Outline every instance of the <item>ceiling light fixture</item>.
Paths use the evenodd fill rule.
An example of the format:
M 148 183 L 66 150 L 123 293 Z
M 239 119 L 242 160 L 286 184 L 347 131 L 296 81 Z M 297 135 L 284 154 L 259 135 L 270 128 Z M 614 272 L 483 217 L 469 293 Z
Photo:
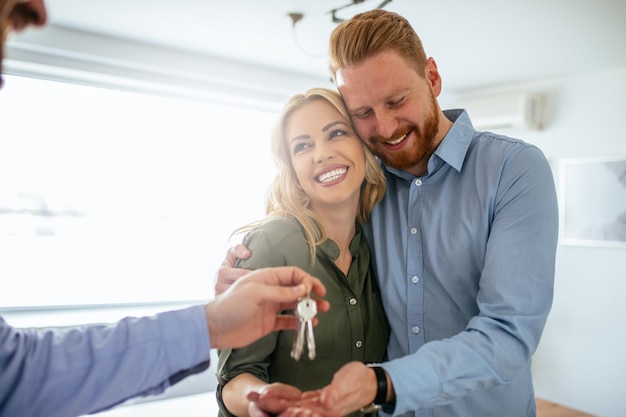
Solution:
M 300 12 L 290 12 L 286 14 L 292 22 L 292 37 L 297 48 L 306 55 L 315 58 L 323 57 L 327 56 L 327 53 L 317 54 L 310 53 L 300 45 L 296 31 L 296 24 L 304 18 L 304 14 Z M 331 14 L 331 19 L 333 23 L 340 23 L 346 20 L 337 16 L 337 12 L 346 9 L 346 8 L 364 3 L 367 0 L 352 0 L 350 3 L 331 10 L 327 13 Z M 374 9 L 381 9 L 393 0 L 384 0 Z
M 328 53 L 321 53 L 315 54 L 308 51 L 304 48 L 300 44 L 296 30 L 296 24 L 304 18 L 304 14 L 299 12 L 291 12 L 286 15 L 291 19 L 292 23 L 292 36 L 294 43 L 299 50 L 306 55 L 313 58 L 317 58 L 326 57 Z
M 352 2 L 343 6 L 333 9 L 327 12 L 331 14 L 331 18 L 333 23 L 341 23 L 345 21 L 346 19 L 341 18 L 337 17 L 336 13 L 339 11 L 349 7 L 357 5 L 362 3 L 366 0 L 352 0 Z M 382 8 L 392 1 L 393 0 L 383 0 L 383 2 L 376 7 L 376 9 L 380 9 Z

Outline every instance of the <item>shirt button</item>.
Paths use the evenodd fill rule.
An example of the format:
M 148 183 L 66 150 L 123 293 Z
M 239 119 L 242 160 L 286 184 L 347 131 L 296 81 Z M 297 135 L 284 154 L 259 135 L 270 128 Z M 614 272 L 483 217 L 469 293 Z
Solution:
M 421 329 L 417 326 L 415 326 L 412 328 L 412 332 L 415 334 L 418 334 L 420 330 Z
M 355 298 L 351 298 L 349 301 L 350 305 L 355 305 L 357 304 L 357 300 Z
M 419 187 L 420 186 L 422 185 L 422 181 L 420 179 L 416 179 L 415 181 L 415 185 Z
M 411 234 L 414 235 L 417 233 L 417 228 L 411 228 L 410 231 Z
M 417 276 L 413 276 L 412 278 L 412 282 L 415 284 L 417 284 L 419 282 L 419 278 Z
M 357 341 L 356 341 L 355 345 L 357 348 L 361 348 L 363 344 L 363 342 L 359 340 Z

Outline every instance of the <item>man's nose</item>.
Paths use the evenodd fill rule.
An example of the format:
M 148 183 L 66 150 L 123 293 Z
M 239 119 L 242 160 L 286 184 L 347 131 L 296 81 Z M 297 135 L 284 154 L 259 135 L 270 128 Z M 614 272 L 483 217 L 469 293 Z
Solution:
M 47 10 L 44 3 L 44 0 L 31 0 L 31 3 L 33 3 L 33 8 L 31 9 L 35 10 L 36 16 L 37 16 L 35 24 L 39 26 L 44 26 L 47 22 Z
M 377 134 L 384 138 L 391 138 L 397 129 L 397 122 L 395 116 L 393 112 L 388 110 L 382 110 L 376 112 L 377 130 Z
M 43 0 L 28 0 L 18 3 L 15 7 L 14 13 L 21 15 L 21 18 L 25 25 L 22 29 L 29 25 L 42 26 L 46 24 L 47 20 L 47 11 Z

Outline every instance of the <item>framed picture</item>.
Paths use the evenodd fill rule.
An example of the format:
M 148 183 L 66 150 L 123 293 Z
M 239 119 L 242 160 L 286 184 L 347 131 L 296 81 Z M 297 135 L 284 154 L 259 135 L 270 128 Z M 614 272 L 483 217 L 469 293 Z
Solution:
M 626 157 L 603 158 L 567 159 L 560 161 L 560 192 L 562 243 L 567 244 L 593 246 L 622 247 L 626 248 Z

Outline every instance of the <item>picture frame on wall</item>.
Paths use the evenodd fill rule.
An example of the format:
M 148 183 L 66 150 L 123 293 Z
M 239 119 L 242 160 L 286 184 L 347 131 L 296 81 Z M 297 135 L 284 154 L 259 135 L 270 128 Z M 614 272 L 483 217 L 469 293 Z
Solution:
M 626 248 L 626 156 L 620 157 L 588 158 L 566 159 L 560 161 L 559 177 L 560 181 L 561 231 L 561 243 L 572 245 L 615 247 L 621 247 Z

